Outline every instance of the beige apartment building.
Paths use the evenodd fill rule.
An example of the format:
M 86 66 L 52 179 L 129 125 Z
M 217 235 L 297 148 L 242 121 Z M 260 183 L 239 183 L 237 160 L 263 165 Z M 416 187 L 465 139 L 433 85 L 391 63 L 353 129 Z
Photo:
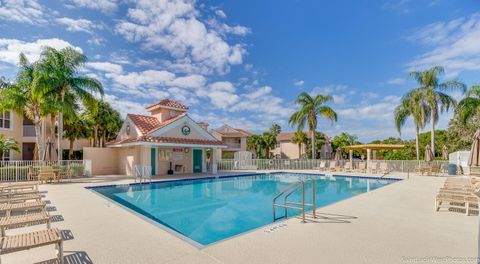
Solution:
M 304 156 L 305 151 L 306 147 L 305 144 L 301 144 L 301 146 L 299 149 L 299 145 L 295 143 L 292 143 L 292 139 L 296 132 L 280 132 L 277 136 L 277 143 L 276 148 L 272 150 L 273 156 L 278 159 L 298 159 Z
M 233 158 L 235 152 L 242 151 L 247 151 L 247 138 L 253 134 L 245 130 L 237 128 L 234 128 L 226 124 L 219 128 L 211 130 L 211 134 L 218 140 L 222 142 L 226 147 L 222 149 L 218 149 L 218 156 L 222 158 L 229 159 Z
M 1 159 L 5 161 L 12 160 L 34 160 L 35 141 L 36 143 L 35 134 L 35 127 L 31 121 L 23 116 L 11 111 L 4 112 L 0 112 L 0 133 L 6 137 L 12 137 L 19 143 L 20 153 L 15 152 L 5 153 Z M 44 118 L 42 126 L 42 136 L 45 143 L 47 140 L 50 135 L 51 122 L 48 118 Z M 83 140 L 76 140 L 74 144 L 74 150 L 80 150 L 84 147 L 89 145 L 89 141 L 85 139 Z M 56 137 L 52 141 L 52 155 L 51 160 L 57 160 L 57 141 Z M 69 149 L 69 140 L 62 140 L 62 149 Z

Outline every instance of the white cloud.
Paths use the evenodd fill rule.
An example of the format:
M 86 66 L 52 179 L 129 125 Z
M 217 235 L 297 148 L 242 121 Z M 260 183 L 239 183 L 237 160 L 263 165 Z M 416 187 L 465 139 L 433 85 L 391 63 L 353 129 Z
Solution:
M 394 78 L 392 79 L 391 79 L 386 82 L 387 84 L 396 85 L 400 85 L 405 83 L 407 81 L 403 78 Z
M 113 72 L 105 74 L 107 77 L 111 79 L 116 83 L 120 85 L 123 85 L 129 88 L 133 89 L 141 87 L 147 87 L 147 86 L 151 87 L 164 85 L 169 82 L 174 80 L 175 74 L 167 71 L 148 70 L 141 72 L 131 72 L 124 74 L 120 74 Z
M 110 73 L 114 73 L 119 74 L 123 72 L 123 68 L 121 65 L 109 62 L 89 62 L 88 64 L 87 62 L 87 67 L 97 70 Z
M 378 102 L 374 103 L 364 102 L 362 104 L 347 108 L 339 109 L 337 111 L 340 119 L 363 120 L 370 120 L 376 122 L 380 121 L 385 122 L 391 122 L 393 127 L 393 112 L 395 107 L 400 101 L 401 97 L 391 95 L 393 96 L 387 96 Z
M 336 105 L 343 105 L 356 93 L 355 89 L 349 88 L 348 86 L 344 85 L 328 85 L 324 86 L 318 86 L 313 88 L 312 93 L 312 94 L 316 94 L 329 95 L 333 97 L 333 104 Z
M 252 32 L 250 29 L 244 26 L 236 25 L 238 26 L 230 26 L 224 23 L 222 23 L 215 19 L 209 19 L 208 24 L 218 32 L 224 35 L 229 34 L 237 35 L 240 36 L 244 36 Z
M 232 45 L 228 44 L 219 32 L 200 21 L 198 12 L 195 8 L 195 2 L 184 0 L 174 1 L 170 0 L 164 1 L 158 1 L 140 0 L 135 3 L 135 7 L 128 9 L 127 18 L 123 20 L 116 25 L 116 31 L 123 36 L 129 41 L 136 42 L 141 42 L 144 47 L 151 49 L 156 49 L 160 48 L 166 51 L 176 60 L 183 60 L 187 57 L 190 63 L 208 67 L 212 71 L 220 73 L 228 72 L 230 65 L 242 64 L 243 58 L 244 50 L 240 44 Z
M 29 42 L 23 41 L 16 39 L 0 39 L 0 61 L 7 63 L 16 65 L 18 63 L 19 55 L 22 51 L 31 62 L 38 60 L 40 56 L 43 47 L 47 46 L 52 47 L 57 49 L 61 49 L 67 47 L 73 47 L 79 51 L 82 52 L 81 48 L 75 46 L 66 41 L 60 39 L 54 38 L 49 39 L 38 39 L 33 42 Z
M 217 9 L 216 11 L 215 9 L 215 14 L 220 17 L 224 19 L 228 17 L 227 16 L 225 12 L 223 10 Z
M 93 23 L 92 21 L 85 19 L 73 19 L 65 17 L 61 18 L 58 18 L 54 20 L 58 23 L 66 26 L 66 30 L 69 31 L 73 32 L 77 32 L 84 31 L 82 32 L 92 33 L 93 28 L 98 28 L 98 25 Z
M 117 8 L 117 0 L 71 0 L 72 3 L 77 6 L 86 8 L 95 9 L 99 10 L 105 13 L 109 13 L 115 11 Z
M 145 106 L 135 101 L 129 100 L 125 98 L 120 98 L 114 95 L 109 94 L 105 94 L 104 99 L 107 102 L 115 109 L 120 112 L 123 118 L 125 118 L 127 114 L 131 113 L 136 114 L 147 114 L 147 111 L 145 110 Z
M 268 86 L 263 86 L 250 93 L 239 94 L 239 101 L 233 105 L 229 108 L 227 110 L 231 112 L 239 112 L 246 111 L 256 113 L 267 120 L 273 121 L 282 118 L 288 118 L 293 111 L 292 108 L 285 106 L 282 98 L 274 96 L 272 93 L 272 87 Z
M 292 84 L 294 84 L 294 86 L 301 87 L 303 86 L 305 82 L 302 80 L 298 80 L 300 81 L 296 81 Z
M 480 13 L 476 13 L 468 17 L 464 17 L 450 21 L 433 23 L 415 32 L 408 40 L 433 48 L 431 50 L 415 58 L 408 66 L 408 70 L 422 70 L 433 66 L 440 65 L 445 67 L 448 77 L 452 77 L 458 75 L 461 71 L 476 70 L 480 70 Z
M 206 81 L 205 77 L 201 76 L 203 75 L 198 75 L 194 74 L 196 75 L 192 75 L 181 77 L 179 77 L 169 82 L 168 85 L 172 86 L 176 86 L 182 88 L 201 88 L 205 85 Z
M 47 21 L 44 15 L 44 9 L 40 3 L 36 0 L 4 0 L 0 2 L 0 19 L 18 22 L 23 23 L 33 24 L 40 23 L 44 23 Z

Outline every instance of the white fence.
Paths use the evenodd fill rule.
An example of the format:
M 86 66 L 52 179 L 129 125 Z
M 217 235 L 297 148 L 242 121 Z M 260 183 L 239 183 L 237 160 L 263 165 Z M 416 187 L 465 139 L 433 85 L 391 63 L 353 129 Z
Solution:
M 341 166 L 350 161 L 344 160 L 337 161 L 333 160 L 307 159 L 257 159 L 245 160 L 223 159 L 218 161 L 218 170 L 228 171 L 235 170 L 315 170 L 320 168 L 320 164 L 324 162 L 327 168 L 331 166 L 339 165 Z M 407 160 L 371 160 L 371 168 L 378 167 L 381 162 L 387 163 L 389 171 L 397 172 L 413 172 L 417 166 L 427 163 L 425 161 Z M 448 165 L 448 161 L 433 161 L 427 164 L 440 164 L 446 171 L 446 166 Z M 358 165 L 358 164 L 365 161 L 358 161 L 356 160 L 352 162 L 355 169 Z
M 458 151 L 449 154 L 449 162 L 456 165 L 463 173 L 469 173 L 468 158 L 469 160 L 470 151 Z
M 88 175 L 88 173 L 85 169 L 84 161 L 66 160 L 60 161 L 0 161 L 0 182 L 4 182 L 25 181 L 29 180 L 29 173 L 34 173 L 44 166 L 50 166 L 57 167 L 60 169 L 69 169 L 70 173 L 67 174 L 67 178 L 82 177 L 80 176 Z

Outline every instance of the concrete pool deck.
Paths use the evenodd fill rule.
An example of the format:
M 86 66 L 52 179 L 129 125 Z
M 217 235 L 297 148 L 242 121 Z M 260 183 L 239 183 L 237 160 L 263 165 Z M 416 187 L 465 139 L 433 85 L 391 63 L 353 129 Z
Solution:
M 301 263 L 477 263 L 479 217 L 455 213 L 434 211 L 434 197 L 446 178 L 440 177 L 414 177 L 321 208 L 317 211 L 324 217 L 304 224 L 296 218 L 273 224 L 219 243 L 200 249 L 152 223 L 141 218 L 85 188 L 89 186 L 132 183 L 132 179 L 121 176 L 101 177 L 78 179 L 63 184 L 41 185 L 40 189 L 51 203 L 51 214 L 55 220 L 51 225 L 63 230 L 65 258 L 66 263 Z M 53 246 L 44 247 L 1 256 L 3 263 L 56 263 Z M 44 229 L 45 224 L 31 227 L 9 230 L 8 234 Z

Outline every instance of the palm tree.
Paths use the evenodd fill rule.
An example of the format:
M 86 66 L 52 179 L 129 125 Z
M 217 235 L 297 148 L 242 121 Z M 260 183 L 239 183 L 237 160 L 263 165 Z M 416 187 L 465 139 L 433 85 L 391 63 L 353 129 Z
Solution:
M 259 148 L 261 137 L 257 135 L 252 135 L 247 138 L 247 147 L 249 150 L 253 150 L 255 153 L 256 158 L 258 158 L 259 154 Z
M 93 147 L 99 147 L 104 146 L 107 141 L 115 138 L 117 134 L 121 127 L 122 123 L 121 117 L 119 112 L 113 109 L 107 102 L 101 101 L 97 101 L 95 106 L 90 107 L 86 113 L 89 120 L 91 121 L 93 129 Z
M 466 89 L 466 85 L 458 81 L 453 80 L 440 83 L 438 75 L 445 73 L 443 67 L 437 66 L 424 71 L 415 71 L 409 73 L 410 77 L 417 81 L 420 86 L 416 89 L 421 95 L 423 102 L 429 107 L 430 111 L 431 135 L 431 144 L 432 152 L 435 153 L 435 126 L 437 123 L 439 118 L 439 114 L 450 109 L 451 106 L 456 107 L 456 100 L 445 92 L 448 90 L 458 90 L 464 93 Z
M 18 142 L 12 137 L 6 137 L 2 134 L 0 134 L 0 162 L 1 160 L 2 162 L 4 153 L 8 153 L 11 151 L 20 152 L 19 145 L 18 147 Z
M 35 77 L 37 73 L 37 65 L 29 62 L 24 54 L 21 52 L 19 62 L 20 68 L 14 83 L 9 83 L 3 80 L 0 80 L 0 87 L 2 88 L 0 91 L 0 111 L 14 111 L 22 116 L 24 115 L 31 120 L 35 128 L 36 146 L 38 159 L 42 160 L 44 144 L 42 134 L 42 119 L 46 114 L 44 109 L 46 109 L 48 104 L 45 95 L 35 87 Z
M 299 152 L 299 157 L 302 157 L 302 145 L 306 143 L 307 141 L 307 137 L 303 131 L 296 131 L 294 135 L 291 139 L 292 143 L 297 144 L 298 144 Z
M 420 129 L 424 128 L 430 117 L 430 112 L 429 108 L 422 99 L 422 95 L 418 90 L 413 90 L 403 96 L 399 105 L 395 109 L 394 115 L 395 117 L 395 124 L 398 131 L 401 135 L 401 129 L 404 125 L 409 117 L 413 118 L 415 128 L 416 136 L 415 140 L 416 144 L 416 156 L 418 161 L 420 156 L 419 143 L 419 139 Z
M 91 135 L 91 124 L 85 115 L 76 115 L 75 117 L 71 117 L 65 120 L 65 128 L 64 132 L 65 136 L 69 141 L 69 146 L 68 159 L 73 159 L 73 148 L 75 140 L 83 138 L 89 138 Z
M 107 141 L 115 138 L 122 125 L 121 117 L 119 112 L 113 109 L 108 103 L 102 101 L 99 105 L 99 109 L 101 109 L 102 116 L 100 120 L 100 124 L 99 128 L 102 134 L 101 137 L 101 147 L 105 147 Z
M 64 103 L 66 94 L 70 93 L 75 97 L 75 101 L 79 100 L 86 106 L 92 105 L 95 100 L 94 94 L 98 93 L 103 95 L 103 88 L 101 83 L 96 79 L 80 75 L 79 71 L 83 65 L 87 62 L 87 57 L 73 48 L 69 47 L 59 50 L 49 47 L 45 47 L 41 54 L 38 70 L 37 86 L 39 90 L 49 94 L 55 94 L 59 96 L 62 106 L 58 114 L 58 156 L 60 161 L 62 154 L 61 144 L 63 131 L 63 115 L 66 107 Z
M 281 126 L 278 124 L 277 123 L 273 123 L 270 129 L 270 132 L 274 134 L 276 137 L 281 131 Z
M 316 157 L 315 142 L 315 138 L 317 126 L 317 116 L 322 116 L 332 121 L 337 121 L 337 113 L 330 107 L 324 104 L 334 99 L 330 96 L 326 96 L 319 94 L 313 97 L 306 92 L 302 92 L 295 101 L 297 105 L 298 105 L 302 108 L 292 114 L 289 120 L 289 125 L 298 125 L 298 130 L 303 131 L 304 127 L 308 125 L 312 140 L 312 158 L 315 159 Z
M 277 142 L 276 137 L 276 135 L 269 131 L 263 133 L 261 138 L 262 138 L 265 155 L 266 158 L 270 158 L 270 149 L 276 148 L 275 147 Z
M 460 121 L 466 124 L 466 122 L 472 118 L 475 114 L 480 113 L 480 85 L 472 85 L 466 94 L 466 97 L 459 102 L 457 109 L 457 111 Z

